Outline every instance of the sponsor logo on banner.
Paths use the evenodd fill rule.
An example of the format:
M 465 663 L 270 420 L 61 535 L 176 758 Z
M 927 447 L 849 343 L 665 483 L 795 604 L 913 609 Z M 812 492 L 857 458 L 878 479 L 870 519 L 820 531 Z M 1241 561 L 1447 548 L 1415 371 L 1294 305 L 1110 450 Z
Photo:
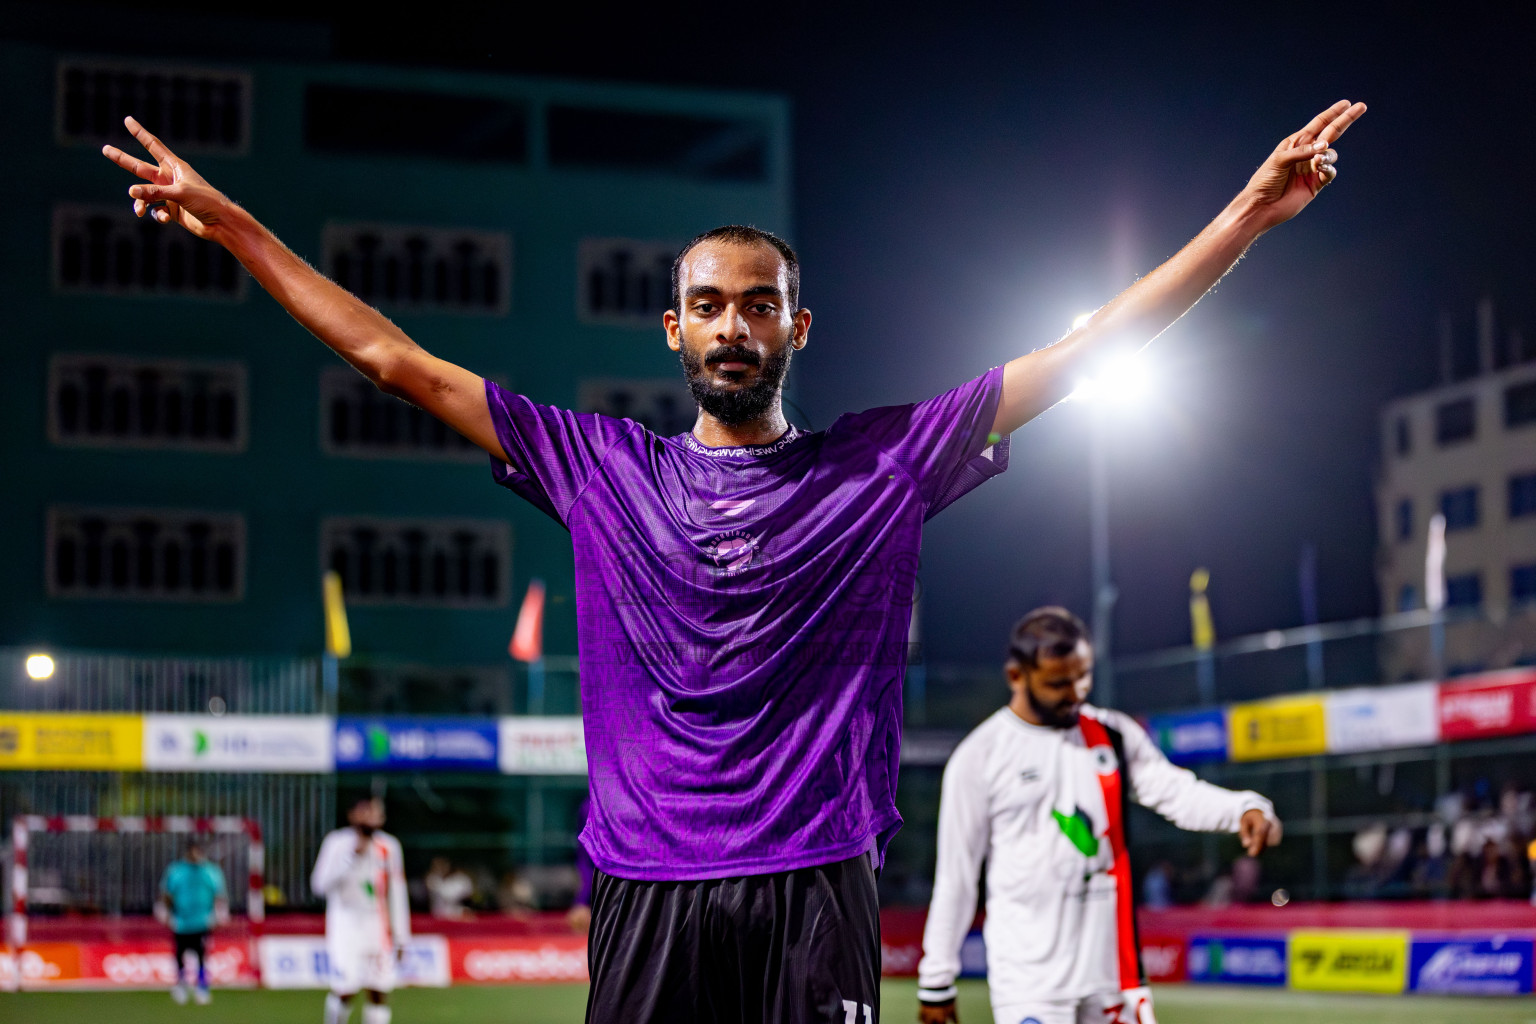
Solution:
M 1182 982 L 1186 980 L 1186 947 L 1183 939 L 1176 936 L 1143 936 L 1141 940 L 1141 959 L 1149 981 L 1156 983 Z M 1207 950 L 1207 965 L 1209 962 L 1209 954 Z
M 142 723 L 138 715 L 96 714 L 43 714 L 0 712 L 0 769 L 22 769 L 31 768 L 72 770 L 141 768 L 143 762 Z
M 1187 976 L 1191 982 L 1269 985 L 1279 986 L 1286 982 L 1286 939 L 1235 935 L 1196 935 L 1190 940 L 1187 957 Z
M 1532 939 L 1498 937 L 1484 939 L 1461 939 L 1440 941 L 1414 940 L 1411 945 L 1410 987 L 1413 991 L 1477 994 L 1512 995 L 1532 992 L 1534 954 Z
M 1434 744 L 1439 741 L 1438 687 L 1433 681 L 1403 685 L 1345 690 L 1327 694 L 1325 699 L 1326 741 L 1328 753 L 1342 753 Z
M 325 938 L 320 935 L 270 935 L 257 940 L 263 987 L 278 989 L 309 989 L 328 988 L 330 983 L 329 961 Z M 441 935 L 417 935 L 406 944 L 396 968 L 397 986 L 442 987 L 450 984 L 450 962 L 448 941 Z
M 344 718 L 339 720 L 336 729 L 336 763 L 338 769 L 426 768 L 497 771 L 498 728 L 494 721 L 443 720 L 392 718 L 378 719 Z
M 584 937 L 569 935 L 485 938 L 480 940 L 454 939 L 449 943 L 453 980 L 496 983 L 517 982 L 578 982 L 588 980 L 586 941 Z
M 330 717 L 290 715 L 150 715 L 144 715 L 144 768 L 153 771 L 331 772 L 335 766 L 333 753 L 334 725 Z
M 1290 987 L 1310 990 L 1397 994 L 1406 990 L 1408 976 L 1408 933 L 1404 931 L 1384 931 L 1331 929 L 1327 930 L 1295 930 L 1289 934 Z
M 1175 764 L 1186 765 L 1225 760 L 1228 752 L 1228 729 L 1225 710 L 1209 709 L 1195 712 L 1155 715 L 1146 722 L 1148 730 L 1166 756 Z
M 1515 670 L 1478 676 L 1442 684 L 1439 689 L 1439 726 L 1442 740 L 1455 740 L 1516 734 L 1536 731 L 1536 673 L 1529 670 Z
M 1321 697 L 1298 697 L 1232 705 L 1229 709 L 1229 749 L 1232 760 L 1241 761 L 1323 754 L 1326 749 L 1326 730 L 1324 705 Z
M 16 986 L 18 970 L 21 986 L 34 987 L 78 981 L 81 976 L 80 949 L 76 942 L 40 942 L 29 944 L 22 949 L 19 960 L 13 947 L 0 947 L 0 988 Z
M 508 774 L 584 775 L 588 771 L 582 723 L 580 716 L 519 716 L 499 718 L 499 765 L 502 772 Z

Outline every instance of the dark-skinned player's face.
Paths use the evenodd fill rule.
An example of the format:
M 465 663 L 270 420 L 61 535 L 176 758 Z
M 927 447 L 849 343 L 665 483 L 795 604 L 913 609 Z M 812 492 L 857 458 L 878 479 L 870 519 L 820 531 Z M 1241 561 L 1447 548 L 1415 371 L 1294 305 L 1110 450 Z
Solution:
M 357 802 L 349 812 L 348 816 L 349 824 L 365 834 L 369 834 L 382 828 L 386 820 L 384 802 L 379 799 L 372 799 Z
M 788 370 L 791 352 L 804 346 L 810 313 L 789 308 L 787 268 L 781 255 L 770 245 L 711 240 L 696 245 L 684 259 L 678 273 L 683 308 L 665 314 L 669 348 L 678 351 L 692 395 L 705 411 L 726 424 L 746 423 L 761 416 L 773 406 Z
M 1006 665 L 1010 688 L 1022 696 L 1041 724 L 1058 728 L 1070 728 L 1077 724 L 1081 708 L 1092 689 L 1093 656 L 1091 646 L 1085 641 L 1080 641 L 1070 653 L 1060 657 L 1042 652 L 1033 668 L 1011 661 Z

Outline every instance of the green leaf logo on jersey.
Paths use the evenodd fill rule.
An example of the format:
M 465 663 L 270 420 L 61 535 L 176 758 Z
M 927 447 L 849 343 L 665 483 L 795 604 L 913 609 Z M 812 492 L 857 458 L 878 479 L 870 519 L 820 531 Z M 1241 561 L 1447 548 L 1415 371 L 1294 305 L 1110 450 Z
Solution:
M 370 899 L 374 898 L 376 895 L 374 886 L 372 880 L 364 880 L 362 886 L 365 893 Z
M 1099 851 L 1099 840 L 1093 833 L 1092 820 L 1081 807 L 1077 807 L 1071 817 L 1053 808 L 1051 814 L 1064 835 L 1080 853 L 1087 857 L 1094 857 Z

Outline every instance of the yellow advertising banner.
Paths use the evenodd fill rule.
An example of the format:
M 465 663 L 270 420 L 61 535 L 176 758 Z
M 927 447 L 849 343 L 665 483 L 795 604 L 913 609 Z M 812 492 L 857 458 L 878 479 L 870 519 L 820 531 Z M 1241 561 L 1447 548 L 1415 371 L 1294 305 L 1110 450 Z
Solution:
M 125 714 L 60 714 L 0 712 L 0 769 L 58 769 L 62 770 L 139 769 L 143 764 L 141 716 Z
M 1229 756 L 1234 762 L 1321 754 L 1325 752 L 1327 735 L 1324 703 L 1320 697 L 1297 697 L 1242 704 L 1230 705 L 1228 714 Z
M 1405 931 L 1336 929 L 1332 930 L 1295 930 L 1290 933 L 1288 944 L 1288 971 L 1290 987 L 1302 990 L 1399 994 L 1405 991 L 1408 973 L 1409 933 Z

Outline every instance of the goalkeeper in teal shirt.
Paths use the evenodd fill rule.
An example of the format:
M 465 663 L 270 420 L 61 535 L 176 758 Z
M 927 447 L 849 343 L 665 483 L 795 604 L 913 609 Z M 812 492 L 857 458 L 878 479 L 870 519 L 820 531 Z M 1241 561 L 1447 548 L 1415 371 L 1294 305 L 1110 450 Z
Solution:
M 210 1001 L 206 962 L 207 939 L 213 926 L 228 921 L 228 908 L 225 878 L 218 865 L 208 860 L 200 840 L 195 838 L 188 842 L 185 857 L 172 862 L 167 868 L 160 885 L 160 895 L 155 915 L 170 925 L 174 935 L 176 979 L 171 995 L 178 1004 L 186 1003 L 188 993 L 184 980 L 186 954 L 193 953 L 197 960 L 195 999 L 200 1006 Z

